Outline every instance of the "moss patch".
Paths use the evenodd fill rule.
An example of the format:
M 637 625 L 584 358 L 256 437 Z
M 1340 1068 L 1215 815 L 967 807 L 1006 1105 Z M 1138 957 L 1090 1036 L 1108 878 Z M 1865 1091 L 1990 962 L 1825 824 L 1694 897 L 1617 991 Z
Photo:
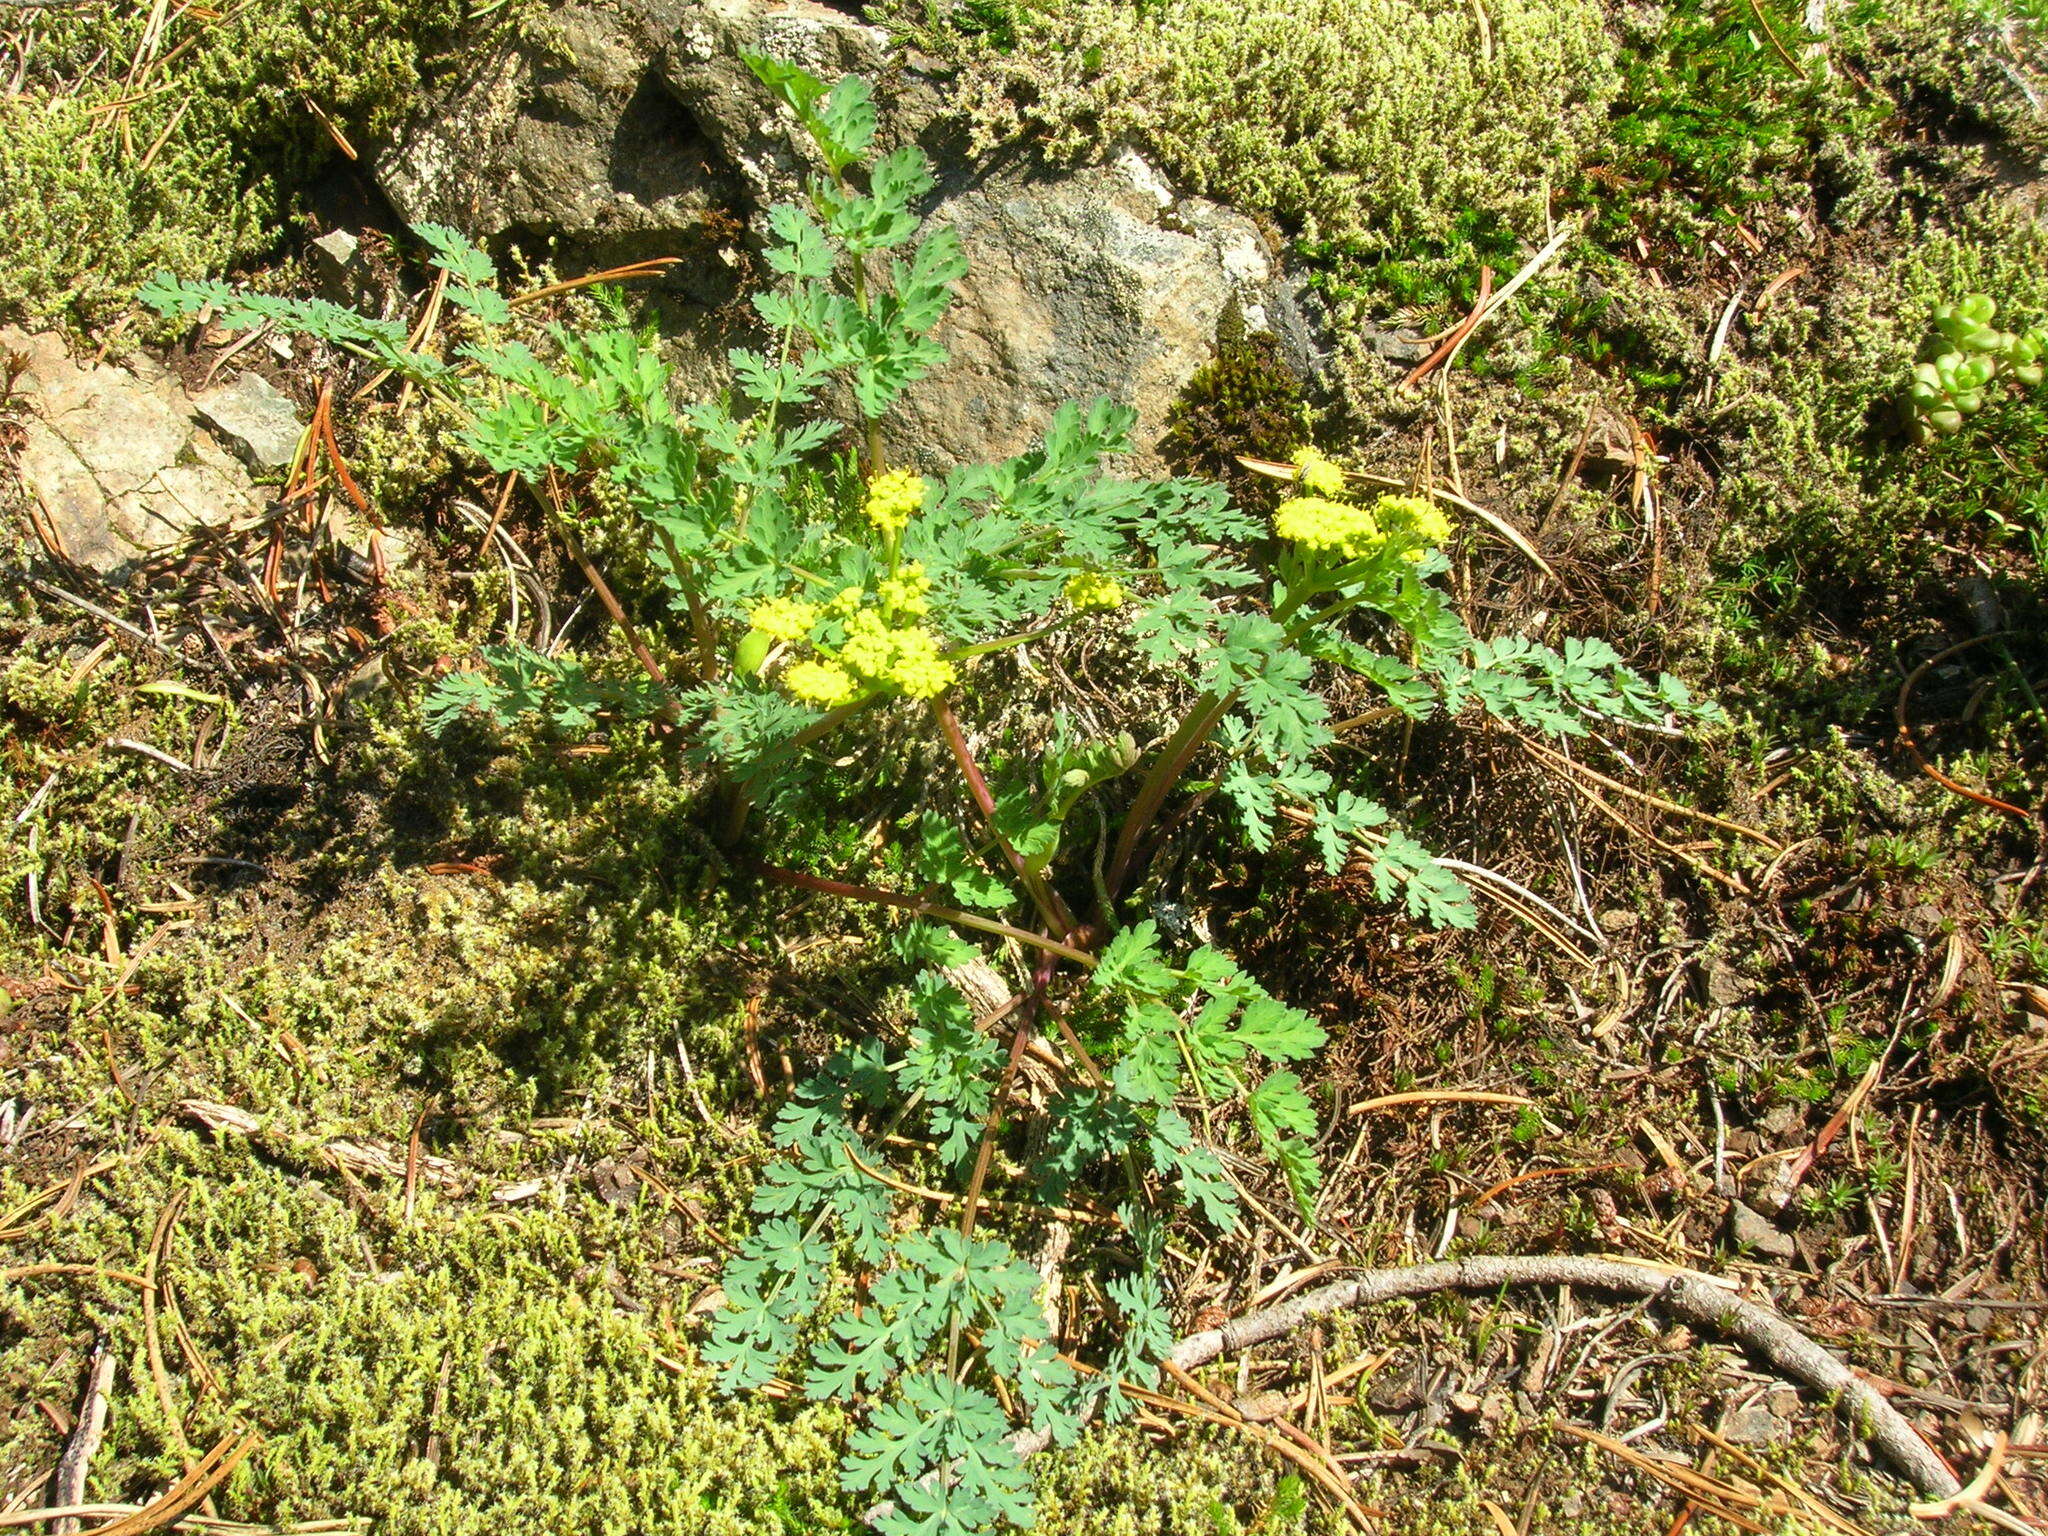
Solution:
M 1319 238 L 1363 237 L 1387 246 L 1445 235 L 1461 215 L 1541 220 L 1546 187 L 1576 168 L 1603 116 L 1616 76 L 1600 6 L 1581 0 L 1506 0 L 1483 9 L 1447 0 L 1171 1 L 1153 6 L 1082 0 L 1016 17 L 1013 50 L 951 31 L 955 51 L 972 62 L 964 96 L 985 143 L 1002 142 L 1026 128 L 1042 131 L 1054 157 L 1077 155 L 1122 137 L 1135 137 L 1183 187 L 1277 216 Z M 1221 110 L 1251 98 L 1256 111 Z
M 355 0 L 331 7 L 292 0 L 257 0 L 219 13 L 199 7 L 95 6 L 45 10 L 10 40 L 6 68 L 23 72 L 21 92 L 0 98 L 0 316 L 65 317 L 82 325 L 105 321 L 124 306 L 136 282 L 162 266 L 192 277 L 221 269 L 274 246 L 293 192 L 341 153 L 315 108 L 358 150 L 395 119 L 453 39 L 466 11 L 459 0 Z

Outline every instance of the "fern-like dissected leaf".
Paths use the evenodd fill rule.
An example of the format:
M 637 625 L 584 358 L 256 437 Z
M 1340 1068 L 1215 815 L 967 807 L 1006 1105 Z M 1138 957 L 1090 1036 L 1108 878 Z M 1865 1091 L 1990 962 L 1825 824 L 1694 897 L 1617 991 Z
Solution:
M 1161 951 L 1157 925 L 1152 919 L 1145 919 L 1118 932 L 1103 949 L 1091 977 L 1092 986 L 1105 991 L 1123 990 L 1145 995 L 1156 995 L 1170 990 L 1177 975 L 1166 962 Z
M 904 1377 L 899 1396 L 874 1407 L 866 1424 L 852 1435 L 841 1481 L 851 1490 L 892 1491 L 895 1509 L 883 1517 L 879 1528 L 888 1533 L 916 1533 L 920 1536 L 968 1536 L 1001 1521 L 1028 1527 L 1034 1516 L 1028 1476 L 1007 1440 L 1008 1424 L 999 1403 L 988 1394 L 933 1370 Z
M 1188 1121 L 1174 1109 L 1161 1109 L 1156 1117 L 1148 1145 L 1155 1168 L 1178 1179 L 1184 1203 L 1199 1210 L 1209 1223 L 1228 1235 L 1240 1229 L 1238 1195 L 1216 1153 L 1198 1142 Z
M 713 1320 L 711 1334 L 701 1352 L 706 1360 L 721 1367 L 720 1386 L 730 1394 L 766 1385 L 795 1346 L 798 1325 L 816 1307 L 832 1258 L 832 1247 L 790 1218 L 773 1218 L 762 1223 L 727 1264 L 720 1278 L 726 1303 Z
M 912 1032 L 901 1072 L 904 1090 L 922 1094 L 933 1133 L 941 1139 L 940 1156 L 955 1163 L 974 1149 L 991 1102 L 1004 1054 L 994 1042 L 975 1028 L 970 1007 L 958 989 L 935 972 L 921 973 L 912 994 L 919 1024 Z

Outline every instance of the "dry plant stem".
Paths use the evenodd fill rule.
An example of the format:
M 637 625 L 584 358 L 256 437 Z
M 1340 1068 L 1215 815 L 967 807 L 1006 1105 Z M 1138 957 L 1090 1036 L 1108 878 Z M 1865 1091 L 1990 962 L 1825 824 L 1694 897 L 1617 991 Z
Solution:
M 35 1263 L 0 1268 L 0 1283 L 44 1276 L 73 1276 L 92 1277 L 116 1281 L 146 1291 L 154 1290 L 154 1283 L 130 1272 L 110 1269 L 87 1264 L 67 1263 Z
M 589 286 L 641 277 L 659 276 L 669 267 L 680 263 L 680 257 L 658 257 L 559 282 L 512 297 L 509 301 L 515 307 L 536 302 L 555 295 Z
M 486 558 L 507 510 L 519 477 L 516 471 L 509 471 L 504 476 L 489 520 L 479 545 L 478 559 Z
M 330 387 L 323 385 L 315 421 L 320 443 L 337 478 L 351 502 L 362 516 L 369 517 L 373 515 L 368 501 L 354 479 L 340 451 L 332 423 L 332 396 Z
M 1291 1444 L 1282 1434 L 1251 1423 L 1231 1402 L 1211 1392 L 1185 1370 L 1168 1362 L 1165 1368 L 1178 1384 L 1204 1404 L 1215 1421 L 1236 1428 L 1302 1468 L 1341 1506 L 1357 1529 L 1369 1531 L 1373 1529 L 1365 1509 L 1360 1505 L 1343 1475 L 1330 1464 L 1326 1450 L 1310 1441 L 1306 1448 Z M 1160 1407 L 1177 1407 L 1173 1400 L 1162 1395 L 1155 1398 Z M 1283 1431 L 1293 1427 L 1283 1423 L 1278 1428 Z
M 239 1439 L 231 1434 L 213 1447 L 190 1472 L 144 1509 L 86 1532 L 83 1536 L 137 1536 L 171 1527 L 184 1515 L 199 1505 L 261 1444 L 261 1436 L 252 1430 Z
M 1536 533 L 1540 536 L 1563 502 L 1584 461 L 1600 402 L 1596 400 L 1588 404 L 1584 422 L 1572 455 L 1553 495 L 1536 525 Z
M 1943 787 L 1960 796 L 2025 821 L 2032 819 L 2029 812 L 2011 804 L 1970 789 L 1949 777 L 1933 766 L 1922 753 L 1909 718 L 1908 707 L 1912 692 L 1922 677 L 1940 663 L 1979 644 L 2004 639 L 2004 631 L 1995 631 L 1974 637 L 1946 649 L 1918 665 L 1903 681 L 1895 706 L 1895 718 L 1900 738 L 1920 770 Z
M 1490 266 L 1482 266 L 1478 293 L 1474 303 L 1464 320 L 1451 330 L 1440 345 L 1402 380 L 1402 388 L 1413 387 L 1449 358 L 1459 347 L 1484 315 L 1491 299 L 1493 273 Z
M 159 1216 L 146 1258 L 143 1275 L 151 1284 L 143 1291 L 142 1302 L 148 1363 L 157 1397 L 164 1414 L 172 1448 L 190 1473 L 195 1464 L 190 1447 L 184 1436 L 182 1417 L 173 1400 L 162 1348 L 158 1312 L 162 1284 L 159 1272 L 170 1238 L 186 1197 L 186 1191 L 180 1190 L 172 1196 Z
M 1783 845 L 1761 831 L 1636 789 L 1548 748 L 1517 732 L 1508 732 L 1527 750 L 1546 761 L 1574 772 L 1630 799 L 1750 839 L 1775 852 L 1782 852 Z
M 1371 1271 L 1184 1339 L 1167 1356 L 1169 1364 L 1186 1370 L 1288 1335 L 1309 1322 L 1338 1311 L 1445 1291 L 1494 1291 L 1504 1287 L 1574 1285 L 1645 1298 L 1679 1320 L 1739 1342 L 1786 1377 L 1841 1399 L 1853 1427 L 1922 1493 L 1937 1500 L 1954 1496 L 1961 1487 L 1951 1470 L 1888 1402 L 1837 1358 L 1769 1310 L 1689 1276 L 1673 1276 L 1609 1260 L 1563 1255 L 1464 1259 L 1453 1262 Z
M 1095 957 L 1081 950 L 1014 925 L 931 903 L 918 897 L 825 878 L 772 865 L 760 865 L 759 872 L 766 878 L 778 884 L 894 907 L 1008 938 L 1044 950 L 1092 971 L 1097 962 Z
M 1676 858 L 1693 870 L 1746 898 L 1753 897 L 1753 892 L 1741 880 L 1714 867 L 1630 821 L 1589 785 L 1573 777 L 1566 777 L 1564 781 L 1577 794 L 1624 831 L 1638 837 Z
M 554 471 L 550 469 L 547 486 L 550 508 L 556 528 L 569 552 L 651 679 L 666 692 L 671 688 L 669 680 L 626 615 L 616 596 L 590 561 L 568 526 L 561 487 Z M 675 707 L 671 704 L 664 709 L 664 716 L 673 720 Z
M 1774 1515 L 1789 1513 L 1787 1509 L 1771 1507 L 1761 1498 L 1743 1489 L 1733 1488 L 1692 1469 L 1645 1456 L 1628 1445 L 1603 1434 L 1572 1424 L 1558 1426 L 1563 1433 L 1598 1447 L 1687 1499 L 1689 1509 L 1695 1503 L 1704 1511 L 1754 1536 L 1769 1536 L 1770 1528 L 1748 1518 L 1741 1510 L 1748 1509 Z

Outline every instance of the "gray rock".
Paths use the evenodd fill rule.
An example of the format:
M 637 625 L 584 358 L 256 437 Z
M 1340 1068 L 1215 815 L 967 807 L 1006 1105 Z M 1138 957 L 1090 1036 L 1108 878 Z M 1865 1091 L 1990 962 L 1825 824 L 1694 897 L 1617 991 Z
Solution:
M 756 210 L 797 197 L 813 161 L 799 123 L 766 90 L 740 56 L 745 51 L 792 63 L 829 82 L 857 73 L 873 85 L 887 126 L 881 136 L 886 144 L 914 139 L 937 111 L 938 95 L 919 72 L 891 71 L 887 34 L 826 5 L 799 0 L 705 0 L 688 8 L 661 65 L 664 81 L 739 180 Z
M 730 238 L 744 212 L 742 183 L 662 77 L 659 64 L 678 28 L 700 6 L 688 0 L 625 0 L 621 5 L 569 4 L 551 12 L 552 43 L 512 42 L 423 109 L 375 162 L 378 183 L 402 219 L 450 224 L 476 239 L 551 244 L 565 270 L 577 272 L 661 256 L 685 258 L 663 284 L 705 303 L 730 298 L 737 255 Z
M 217 430 L 244 461 L 259 471 L 287 470 L 296 455 L 303 428 L 295 404 L 260 375 L 250 371 L 193 398 L 193 406 L 206 421 Z
M 813 161 L 800 127 L 739 58 L 743 49 L 798 63 L 826 80 L 857 72 L 873 84 L 881 116 L 878 149 L 916 141 L 953 173 L 931 212 L 959 232 L 971 264 L 960 302 L 939 333 L 950 361 L 906 394 L 888 425 L 898 453 L 931 468 L 1010 454 L 1033 442 L 1061 402 L 1107 394 L 1138 408 L 1138 446 L 1147 451 L 1163 430 L 1167 406 L 1212 351 L 1215 324 L 1235 298 L 1252 330 L 1271 331 L 1298 372 L 1323 374 L 1330 350 L 1311 294 L 1281 273 L 1252 221 L 1210 202 L 1182 200 L 1134 153 L 1067 176 L 976 178 L 940 140 L 945 124 L 937 67 L 891 53 L 886 33 L 812 0 L 584 0 L 551 11 L 554 44 L 514 43 L 424 111 L 376 161 L 377 178 L 401 217 L 449 223 L 474 237 L 548 243 L 565 274 L 664 254 L 685 258 L 665 278 L 635 288 L 654 300 L 680 376 L 692 390 L 717 382 L 731 341 L 741 278 L 765 208 L 799 193 Z
M 57 335 L 0 331 L 0 349 L 24 352 L 31 360 L 22 385 L 30 406 L 17 463 L 22 489 L 40 512 L 44 526 L 65 559 L 106 577 L 127 575 L 140 562 L 178 548 L 196 532 L 260 512 L 260 500 L 242 467 L 200 430 L 192 404 L 175 378 L 140 354 L 123 367 L 72 360 Z
M 1791 1236 L 1781 1230 L 1759 1212 L 1741 1201 L 1730 1201 L 1727 1235 L 1738 1248 L 1750 1250 L 1762 1257 L 1782 1262 L 1790 1261 L 1797 1256 L 1796 1244 Z
M 884 426 L 900 450 L 933 468 L 1016 453 L 1038 438 L 1061 403 L 1107 395 L 1138 409 L 1137 445 L 1145 458 L 1164 429 L 1167 410 L 1196 369 L 1212 355 L 1216 323 L 1234 297 L 1251 329 L 1268 329 L 1278 294 L 1272 257 L 1253 222 L 1221 206 L 1196 199 L 1182 201 L 1134 151 L 1109 163 L 1060 177 L 992 181 L 941 202 L 932 221 L 957 231 L 970 266 L 957 302 L 934 335 L 948 350 L 948 360 L 907 392 Z

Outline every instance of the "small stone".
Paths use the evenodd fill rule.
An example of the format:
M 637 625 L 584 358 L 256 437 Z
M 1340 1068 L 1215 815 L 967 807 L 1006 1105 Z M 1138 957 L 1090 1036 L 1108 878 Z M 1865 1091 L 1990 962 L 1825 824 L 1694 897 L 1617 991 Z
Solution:
M 365 584 L 377 581 L 380 561 L 382 572 L 387 575 L 408 565 L 415 554 L 410 537 L 401 531 L 389 528 L 370 528 L 352 512 L 336 504 L 330 511 L 325 527 L 327 535 L 339 557 L 343 575 L 350 581 Z
M 586 1176 L 595 1194 L 608 1205 L 621 1208 L 630 1207 L 639 1199 L 641 1184 L 630 1165 L 615 1159 L 606 1159 L 592 1165 Z
M 288 469 L 296 455 L 303 430 L 293 402 L 257 373 L 243 373 L 234 380 L 195 397 L 193 403 L 200 415 L 227 439 L 229 444 L 246 462 L 259 471 Z
M 1720 1435 L 1733 1444 L 1758 1445 L 1782 1443 L 1791 1437 L 1791 1426 L 1763 1403 L 1759 1401 L 1734 1410 L 1725 1417 Z
M 201 528 L 217 527 L 257 512 L 261 505 L 243 468 L 196 427 L 191 401 L 163 367 L 139 352 L 122 366 L 72 359 L 57 335 L 0 331 L 0 350 L 21 351 L 31 359 L 21 387 L 29 408 L 16 461 L 22 487 L 41 513 L 41 529 L 65 560 L 106 577 L 125 576 L 141 563 L 178 547 Z
M 1785 1141 L 1794 1131 L 1802 1126 L 1803 1112 L 1799 1106 L 1788 1101 L 1775 1105 L 1765 1113 L 1760 1123 L 1762 1131 L 1774 1144 L 1783 1145 Z
M 1940 934 L 1946 921 L 1941 909 L 1932 905 L 1923 903 L 1908 909 L 1900 919 L 1900 926 L 1908 935 L 1923 940 L 1929 940 Z
M 358 711 L 364 708 L 377 692 L 390 686 L 383 656 L 372 656 L 362 663 L 351 673 L 342 689 L 342 706 L 345 710 Z
M 1732 965 L 1718 956 L 1707 960 L 1704 970 L 1704 983 L 1707 1002 L 1716 1007 L 1732 1007 L 1751 994 L 1752 984 Z
M 311 242 L 311 253 L 316 277 L 326 297 L 337 303 L 353 303 L 361 286 L 360 241 L 346 230 L 337 229 Z
M 1727 1235 L 1738 1248 L 1752 1251 L 1763 1257 L 1783 1262 L 1795 1259 L 1797 1251 L 1793 1237 L 1779 1229 L 1760 1213 L 1742 1201 L 1730 1201 Z
M 1366 351 L 1392 365 L 1407 368 L 1422 361 L 1431 352 L 1431 345 L 1408 331 L 1384 328 L 1368 320 L 1360 324 L 1358 338 Z

